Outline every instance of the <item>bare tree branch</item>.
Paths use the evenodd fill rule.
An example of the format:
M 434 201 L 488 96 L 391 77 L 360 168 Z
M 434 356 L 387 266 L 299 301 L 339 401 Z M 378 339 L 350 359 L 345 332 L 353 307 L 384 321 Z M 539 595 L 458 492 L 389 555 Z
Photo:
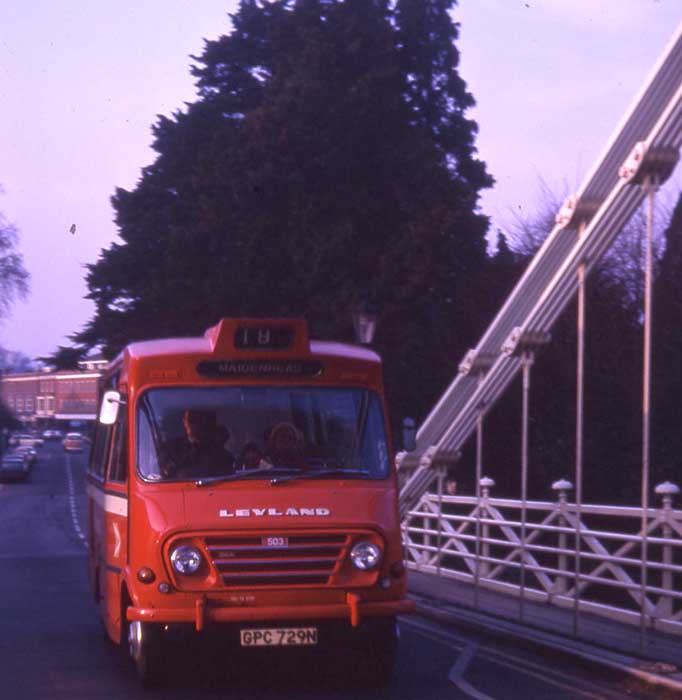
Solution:
M 29 282 L 30 276 L 24 266 L 23 256 L 15 250 L 18 239 L 18 232 L 15 226 L 11 223 L 0 213 L 0 320 L 7 315 L 13 302 L 20 298 L 25 298 L 29 291 Z

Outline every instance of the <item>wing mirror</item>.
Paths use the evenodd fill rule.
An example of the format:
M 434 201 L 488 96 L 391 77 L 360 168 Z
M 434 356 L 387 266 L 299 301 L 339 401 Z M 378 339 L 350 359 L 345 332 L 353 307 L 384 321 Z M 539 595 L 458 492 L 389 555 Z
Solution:
M 416 448 L 416 424 L 413 418 L 407 417 L 402 420 L 402 438 L 403 450 L 407 452 L 413 452 Z
M 103 396 L 99 416 L 99 422 L 104 425 L 111 425 L 116 422 L 120 405 L 125 404 L 125 400 L 121 396 L 119 392 L 114 390 L 107 390 Z

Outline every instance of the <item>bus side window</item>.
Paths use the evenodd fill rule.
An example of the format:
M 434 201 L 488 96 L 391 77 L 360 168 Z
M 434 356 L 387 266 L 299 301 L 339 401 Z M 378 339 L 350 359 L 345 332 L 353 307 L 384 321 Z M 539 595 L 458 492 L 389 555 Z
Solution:
M 127 416 L 125 410 L 120 410 L 114 427 L 113 442 L 110 454 L 108 476 L 108 480 L 122 483 L 126 481 L 128 459 L 127 440 L 128 431 L 127 428 Z
M 94 440 L 89 467 L 90 473 L 97 477 L 103 479 L 105 473 L 112 430 L 112 426 L 102 424 L 98 422 L 96 426 L 96 430 Z
M 155 438 L 146 411 L 141 411 L 138 416 L 137 441 L 136 452 L 137 468 L 141 476 L 146 479 L 154 480 L 158 480 L 162 478 L 157 451 Z

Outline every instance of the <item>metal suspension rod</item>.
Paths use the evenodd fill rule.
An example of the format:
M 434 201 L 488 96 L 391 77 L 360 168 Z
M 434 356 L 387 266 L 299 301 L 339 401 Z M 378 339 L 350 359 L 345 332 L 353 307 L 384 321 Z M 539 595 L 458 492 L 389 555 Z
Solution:
M 519 617 L 520 621 L 524 622 L 525 585 L 526 581 L 526 528 L 527 510 L 528 456 L 529 404 L 530 382 L 530 370 L 534 360 L 534 354 L 529 351 L 523 351 L 521 358 L 522 374 L 522 439 L 521 462 L 521 507 L 520 588 Z
M 476 468 L 475 485 L 476 507 L 475 540 L 475 575 L 474 598 L 474 606 L 477 610 L 479 606 L 480 570 L 480 552 L 481 548 L 480 544 L 481 530 L 481 492 L 482 466 L 483 442 L 483 407 L 479 407 L 477 418 L 476 449 Z M 479 373 L 478 380 L 479 384 L 483 381 L 484 375 Z
M 585 344 L 585 305 L 586 301 L 585 288 L 585 266 L 583 262 L 578 270 L 577 336 L 576 389 L 576 442 L 575 465 L 575 504 L 576 524 L 574 570 L 575 576 L 574 591 L 573 632 L 574 636 L 578 636 L 579 614 L 581 561 L 580 557 L 582 544 L 581 534 L 583 471 L 583 441 L 584 419 L 584 366 Z M 578 238 L 583 237 L 585 229 L 584 220 L 578 227 Z
M 658 184 L 658 179 L 655 173 L 650 173 L 645 176 L 642 186 L 647 198 L 647 204 L 645 256 L 643 369 L 642 420 L 642 454 L 641 499 L 642 514 L 641 583 L 640 648 L 643 653 L 646 645 L 646 608 L 648 576 L 648 540 L 647 536 L 649 492 L 650 452 L 650 436 L 651 424 L 650 415 L 651 393 L 651 355 L 652 313 L 653 235 L 655 196 Z
M 442 520 L 443 512 L 442 507 L 443 485 L 443 468 L 439 467 L 438 471 L 437 484 L 438 509 L 437 530 L 437 550 L 438 554 L 437 567 L 437 576 L 441 576 L 442 548 Z

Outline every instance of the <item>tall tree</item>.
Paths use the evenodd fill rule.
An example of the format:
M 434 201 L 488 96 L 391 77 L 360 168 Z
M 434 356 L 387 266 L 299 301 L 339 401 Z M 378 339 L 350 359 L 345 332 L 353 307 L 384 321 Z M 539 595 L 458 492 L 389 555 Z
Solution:
M 36 358 L 39 362 L 54 370 L 75 370 L 79 369 L 79 362 L 84 359 L 87 353 L 86 349 L 81 346 L 61 346 L 61 344 L 51 356 Z
M 665 249 L 661 259 L 654 287 L 653 316 L 652 440 L 653 448 L 652 462 L 653 472 L 653 483 L 666 479 L 680 484 L 680 467 L 682 463 L 682 437 L 680 433 L 679 400 L 682 390 L 682 368 L 679 363 L 682 352 L 682 337 L 679 330 L 682 322 L 682 279 L 680 275 L 682 268 L 682 195 L 680 195 L 665 233 Z
M 1 398 L 0 401 L 0 429 L 14 429 L 20 427 L 21 424 L 11 410 Z M 0 434 L 0 454 L 4 447 L 2 437 Z
M 8 350 L 0 346 L 0 370 L 11 372 L 27 372 L 35 370 L 35 364 L 31 358 L 21 352 Z
M 478 128 L 475 122 L 465 117 L 466 110 L 474 106 L 475 102 L 458 72 L 459 54 L 455 43 L 459 36 L 459 25 L 451 21 L 451 13 L 457 0 L 397 0 L 395 10 L 397 28 L 397 45 L 405 89 L 404 95 L 410 110 L 412 122 L 428 131 L 445 164 L 455 179 L 466 185 L 461 192 L 474 197 L 483 183 L 492 184 L 482 162 L 475 158 L 475 138 Z
M 18 235 L 16 227 L 12 224 L 0 213 L 0 318 L 4 317 L 9 311 L 12 304 L 16 299 L 25 297 L 28 292 L 29 275 L 24 266 L 23 257 L 16 250 Z
M 157 157 L 133 191 L 118 190 L 113 201 L 122 242 L 112 245 L 88 271 L 88 285 L 97 313 L 76 341 L 88 346 L 101 345 L 110 355 L 131 339 L 160 335 L 197 333 L 223 315 L 301 315 L 307 317 L 315 335 L 351 339 L 350 310 L 363 299 L 377 305 L 381 316 L 376 347 L 386 356 L 388 382 L 396 413 L 422 415 L 450 377 L 469 342 L 478 313 L 476 278 L 486 267 L 485 240 L 487 220 L 476 211 L 479 191 L 493 182 L 474 152 L 476 125 L 463 115 L 474 102 L 457 72 L 456 29 L 448 12 L 455 2 L 429 2 L 429 15 L 422 19 L 417 4 L 379 0 L 243 0 L 233 18 L 234 32 L 206 44 L 193 69 L 200 98 L 185 111 L 160 119 L 154 130 Z M 415 83 L 433 85 L 428 101 L 418 101 Z

